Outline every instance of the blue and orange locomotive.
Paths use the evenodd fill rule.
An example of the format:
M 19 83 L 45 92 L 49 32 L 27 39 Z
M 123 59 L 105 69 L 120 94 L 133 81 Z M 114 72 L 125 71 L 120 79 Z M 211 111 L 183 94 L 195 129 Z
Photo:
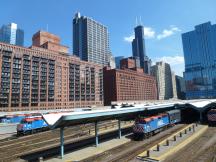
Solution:
M 167 127 L 176 123 L 179 123 L 181 120 L 181 114 L 180 110 L 172 110 L 165 113 L 149 117 L 138 117 L 135 121 L 135 123 L 133 127 L 134 138 L 137 139 L 146 138 L 161 131 Z
M 17 135 L 33 133 L 39 131 L 46 130 L 48 127 L 47 123 L 43 120 L 41 116 L 30 116 L 32 117 L 27 117 L 22 120 L 20 124 L 17 125 Z

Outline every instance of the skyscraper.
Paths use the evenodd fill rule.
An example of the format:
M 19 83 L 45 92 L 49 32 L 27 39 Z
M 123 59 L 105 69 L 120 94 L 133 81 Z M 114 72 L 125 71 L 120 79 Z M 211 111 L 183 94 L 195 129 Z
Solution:
M 185 64 L 185 68 L 184 77 L 186 85 L 186 99 L 207 98 L 216 98 L 216 24 L 211 26 L 211 22 L 206 23 L 195 26 L 195 30 L 182 34 L 182 38 L 184 54 Z
M 24 31 L 18 28 L 17 25 L 18 24 L 12 23 L 11 24 L 5 25 L 2 26 L 0 30 L 0 41 L 2 42 L 11 44 L 16 45 L 23 46 L 24 44 Z
M 109 39 L 107 27 L 91 18 L 85 16 L 81 16 L 80 13 L 76 13 L 74 18 L 73 21 L 73 53 L 79 57 L 83 60 L 92 62 L 100 64 L 105 66 L 109 65 L 110 52 L 109 45 Z
M 150 74 L 150 67 L 151 61 L 146 55 L 145 44 L 144 33 L 144 29 L 142 25 L 138 25 L 140 26 L 135 27 L 134 32 L 135 30 L 135 39 L 133 39 L 132 44 L 132 48 L 133 56 L 135 57 L 139 57 L 140 61 L 140 65 L 142 69 L 143 68 L 145 73 L 148 74 Z
M 174 90 L 173 92 L 173 87 L 175 88 L 177 86 L 173 86 L 173 84 L 174 79 L 173 79 L 171 70 L 170 65 L 164 62 L 157 62 L 156 65 L 152 66 L 151 68 L 151 72 L 153 76 L 155 76 L 157 84 L 158 94 L 158 99 L 161 100 L 166 100 L 175 97 L 176 91 Z
M 115 64 L 117 69 L 120 69 L 120 61 L 125 57 L 123 56 L 119 56 L 115 57 Z
M 185 82 L 183 77 L 175 75 L 177 76 L 175 76 L 176 80 L 176 83 L 177 95 L 179 99 L 185 99 Z
M 177 89 L 176 80 L 175 73 L 173 72 L 171 72 L 172 78 L 172 85 L 173 97 L 171 98 L 177 99 L 178 98 L 177 93 Z
M 110 53 L 108 56 L 108 65 L 111 69 L 115 69 L 116 68 L 115 57 L 112 57 L 114 56 Z

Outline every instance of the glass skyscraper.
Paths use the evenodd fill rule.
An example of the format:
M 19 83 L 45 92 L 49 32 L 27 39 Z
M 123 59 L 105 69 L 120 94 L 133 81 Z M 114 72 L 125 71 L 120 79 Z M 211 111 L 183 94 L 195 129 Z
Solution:
M 79 57 L 83 60 L 92 62 L 100 64 L 105 66 L 109 65 L 110 52 L 109 45 L 109 39 L 107 27 L 98 22 L 97 22 L 91 18 L 85 16 L 81 16 L 80 13 L 76 13 L 75 17 L 73 20 L 73 53 Z
M 183 77 L 176 75 L 175 77 L 176 83 L 176 87 L 178 99 L 185 99 L 185 81 Z
M 144 69 L 144 71 L 146 74 L 150 74 L 150 71 L 151 61 L 146 55 L 145 44 L 144 33 L 144 29 L 142 25 L 138 25 L 140 26 L 135 27 L 134 32 L 135 30 L 135 39 L 133 39 L 132 44 L 132 49 L 133 55 L 136 59 L 138 57 L 140 61 L 140 67 Z
M 0 30 L 0 41 L 2 42 L 11 44 L 16 45 L 23 46 L 24 44 L 24 31 L 18 28 L 17 29 L 17 24 L 13 23 L 10 24 L 6 25 L 3 25 Z
M 120 69 L 120 61 L 125 57 L 123 56 L 118 56 L 116 57 L 115 58 L 115 62 L 117 70 L 118 69 Z
M 216 98 L 216 24 L 211 26 L 211 22 L 206 23 L 195 26 L 195 30 L 182 34 L 182 38 L 184 54 L 185 62 L 185 68 L 184 77 L 186 85 L 186 99 L 207 98 Z

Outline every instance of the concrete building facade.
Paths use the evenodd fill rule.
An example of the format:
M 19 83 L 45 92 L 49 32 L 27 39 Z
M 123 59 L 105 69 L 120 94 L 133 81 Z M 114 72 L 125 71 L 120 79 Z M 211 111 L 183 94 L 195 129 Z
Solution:
M 173 97 L 171 98 L 177 99 L 178 98 L 177 93 L 177 89 L 176 80 L 175 73 L 173 72 L 171 72 L 172 76 L 172 83 Z
M 2 43 L 0 43 L 0 111 L 18 111 L 35 110 L 58 109 L 65 109 L 79 107 L 83 107 L 95 105 L 103 105 L 103 67 L 100 65 L 88 62 L 82 61 L 78 57 L 69 55 L 68 53 L 64 53 L 55 48 L 49 49 L 45 49 L 43 46 L 44 42 L 28 48 L 21 47 Z
M 81 16 L 80 13 L 76 13 L 74 18 L 73 21 L 73 54 L 77 55 L 82 60 L 97 63 L 106 66 L 110 65 L 109 64 L 110 59 L 109 61 L 110 56 L 109 55 L 111 54 L 109 46 L 109 36 L 107 27 L 91 18 L 85 16 Z
M 115 69 L 116 67 L 115 57 L 112 57 L 114 56 L 110 53 L 108 56 L 108 65 L 111 69 Z
M 121 62 L 121 69 L 116 69 L 104 68 L 104 103 L 105 105 L 109 105 L 112 101 L 122 101 L 149 100 L 156 100 L 157 98 L 157 94 L 156 81 L 154 77 L 143 73 L 143 69 L 135 67 L 135 61 L 130 59 L 123 59 Z
M 151 72 L 153 76 L 155 76 L 157 82 L 157 86 L 158 98 L 160 100 L 166 100 L 172 98 L 173 98 L 173 87 L 172 82 L 173 84 L 172 74 L 171 70 L 170 65 L 164 62 L 157 62 L 156 65 L 152 66 L 151 68 Z M 176 95 L 176 92 L 175 93 Z

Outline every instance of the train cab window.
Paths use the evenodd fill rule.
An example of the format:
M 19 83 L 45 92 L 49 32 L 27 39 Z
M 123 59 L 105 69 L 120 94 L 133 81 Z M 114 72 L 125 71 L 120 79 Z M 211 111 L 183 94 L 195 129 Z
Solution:
M 141 123 L 139 124 L 146 124 L 147 122 L 143 120 L 139 122 Z
M 138 119 L 134 121 L 136 122 L 134 123 L 139 124 L 146 124 L 146 121 L 142 119 Z
M 27 121 L 24 120 L 24 122 L 22 119 L 21 124 L 27 124 Z
M 23 120 L 22 122 L 21 120 L 21 124 L 31 124 L 32 122 L 31 121 L 27 121 Z

